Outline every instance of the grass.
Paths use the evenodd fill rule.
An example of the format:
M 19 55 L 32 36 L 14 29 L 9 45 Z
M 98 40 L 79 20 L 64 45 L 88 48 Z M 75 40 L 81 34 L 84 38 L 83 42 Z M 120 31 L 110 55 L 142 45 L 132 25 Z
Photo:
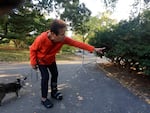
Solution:
M 0 62 L 28 62 L 29 60 L 29 50 L 25 49 L 21 49 L 9 48 L 0 48 Z M 70 53 L 62 53 L 64 54 L 60 53 L 59 54 L 58 53 L 56 57 L 58 61 L 59 60 L 74 60 L 75 56 L 74 54 Z
M 16 62 L 17 61 L 18 62 L 29 61 L 29 51 L 28 50 L 18 49 L 4 49 L 0 48 L 0 61 L 11 62 Z

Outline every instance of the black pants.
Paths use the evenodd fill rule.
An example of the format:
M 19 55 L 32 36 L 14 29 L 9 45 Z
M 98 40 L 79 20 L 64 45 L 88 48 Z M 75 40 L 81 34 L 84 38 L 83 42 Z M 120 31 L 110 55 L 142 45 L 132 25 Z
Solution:
M 48 93 L 48 89 L 49 77 L 49 70 L 51 73 L 51 91 L 54 92 L 52 91 L 57 91 L 57 85 L 58 71 L 57 67 L 56 62 L 51 63 L 53 64 L 47 65 L 39 65 L 39 69 L 41 73 L 41 93 L 43 98 L 47 98 Z

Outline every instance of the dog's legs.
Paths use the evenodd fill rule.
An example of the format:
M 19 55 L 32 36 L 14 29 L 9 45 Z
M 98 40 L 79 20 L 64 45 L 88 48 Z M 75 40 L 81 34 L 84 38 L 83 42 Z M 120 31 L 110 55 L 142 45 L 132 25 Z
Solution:
M 3 100 L 0 100 L 0 107 L 2 105 L 1 102 Z
M 17 98 L 19 96 L 18 91 L 17 89 L 16 94 Z
M 16 96 L 19 98 L 20 98 L 19 91 L 18 89 L 16 92 Z
M 3 94 L 0 94 L 0 106 L 3 105 L 1 104 L 4 97 L 5 97 L 5 93 L 1 93 Z

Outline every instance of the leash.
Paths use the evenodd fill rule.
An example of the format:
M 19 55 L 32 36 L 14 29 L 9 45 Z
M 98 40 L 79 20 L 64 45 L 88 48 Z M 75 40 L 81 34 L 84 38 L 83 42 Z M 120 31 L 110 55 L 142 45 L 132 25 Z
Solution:
M 31 68 L 30 74 L 31 72 L 30 76 L 31 74 L 31 81 L 35 81 L 34 80 L 38 81 L 39 79 L 39 69 L 35 69 L 37 70 Z
M 88 56 L 86 55 L 84 49 L 82 52 L 82 63 L 81 64 L 76 70 L 77 73 L 81 71 L 81 69 L 84 73 L 88 74 L 87 70 L 85 66 L 90 64 L 95 63 L 97 66 L 98 61 L 97 63 L 97 56 L 94 54 L 89 54 Z M 88 62 L 87 63 L 87 61 L 88 61 Z

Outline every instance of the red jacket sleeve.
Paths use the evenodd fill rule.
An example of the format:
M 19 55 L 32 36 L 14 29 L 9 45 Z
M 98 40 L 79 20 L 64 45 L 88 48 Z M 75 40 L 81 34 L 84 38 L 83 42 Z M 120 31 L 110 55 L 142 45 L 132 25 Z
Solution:
M 66 37 L 65 36 L 64 43 L 70 45 L 71 46 L 78 47 L 78 48 L 86 50 L 90 52 L 93 52 L 95 47 L 88 44 L 85 44 L 85 43 L 74 40 L 72 38 Z
M 41 45 L 41 40 L 42 36 L 40 36 L 42 35 L 38 36 L 32 44 L 29 49 L 30 49 L 30 64 L 32 65 L 36 65 L 37 63 L 37 52 L 39 49 Z

